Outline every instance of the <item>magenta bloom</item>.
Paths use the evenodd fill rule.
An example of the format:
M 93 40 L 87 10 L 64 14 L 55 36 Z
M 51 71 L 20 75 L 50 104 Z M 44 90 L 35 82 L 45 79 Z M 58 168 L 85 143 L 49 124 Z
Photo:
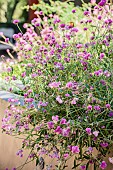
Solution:
M 57 88 L 62 84 L 59 82 L 52 82 L 51 84 L 50 82 L 48 86 L 51 88 Z
M 99 131 L 94 131 L 93 134 L 96 138 L 97 137 L 99 133 Z
M 86 128 L 86 133 L 89 135 L 93 134 L 91 132 L 91 128 Z
M 111 117 L 113 117 L 113 111 L 111 111 L 108 116 Z
M 102 0 L 97 4 L 100 6 L 104 6 L 106 4 L 106 0 Z
M 82 170 L 86 170 L 86 165 L 81 165 L 80 168 Z
M 102 53 L 100 55 L 100 59 L 103 59 L 105 55 L 106 54 Z
M 97 112 L 98 111 L 100 110 L 100 106 L 94 106 L 94 108 Z
M 58 134 L 62 134 L 62 128 L 59 126 L 58 125 L 54 132 Z
M 89 15 L 91 13 L 88 11 L 84 11 L 84 15 Z
M 59 116 L 57 114 L 56 116 L 52 116 L 52 119 L 54 123 L 57 123 L 59 120 Z
M 108 143 L 107 142 L 103 142 L 99 144 L 104 148 L 108 147 Z
M 26 76 L 26 72 L 24 72 L 20 75 L 24 78 Z
M 74 152 L 75 154 L 80 152 L 80 150 L 78 146 L 72 146 L 71 150 L 73 154 Z
M 47 123 L 48 129 L 50 129 L 54 128 L 54 123 L 51 121 Z
M 63 102 L 61 98 L 59 97 L 61 96 L 57 96 L 56 99 L 58 103 L 62 104 Z
M 100 168 L 104 170 L 107 166 L 106 162 L 104 161 L 102 161 L 100 165 Z
M 70 132 L 70 128 L 68 127 L 69 128 L 64 128 L 62 131 L 62 135 L 66 137 L 68 137 Z
M 62 118 L 60 122 L 60 124 L 66 124 L 67 122 L 68 121 L 64 118 Z
M 76 10 L 74 9 L 73 8 L 72 13 L 76 13 Z
M 69 156 L 68 152 L 67 154 L 66 152 L 63 156 L 65 159 Z
M 110 109 L 110 104 L 106 104 L 106 108 Z
M 90 105 L 88 105 L 87 108 L 87 110 L 92 110 L 92 106 Z
M 73 83 L 72 82 L 68 82 L 66 85 L 66 88 L 72 88 L 73 87 Z
M 18 24 L 19 22 L 19 20 L 15 20 L 14 19 L 13 24 Z
M 65 26 L 65 24 L 63 23 L 59 25 L 61 26 L 59 27 L 64 28 Z

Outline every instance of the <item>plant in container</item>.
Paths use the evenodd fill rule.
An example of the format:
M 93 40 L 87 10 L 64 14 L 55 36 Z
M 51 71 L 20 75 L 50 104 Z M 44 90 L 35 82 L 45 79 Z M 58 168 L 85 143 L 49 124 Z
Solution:
M 11 106 L 6 111 L 5 116 L 2 121 L 2 128 L 8 135 L 23 135 L 22 150 L 18 152 L 18 156 L 24 153 L 24 149 L 30 149 L 30 153 L 28 158 L 28 162 L 36 159 L 36 166 L 39 162 L 39 158 L 46 156 L 57 161 L 54 165 L 49 164 L 44 169 L 50 169 L 63 170 L 67 167 L 69 169 L 77 169 L 78 167 L 82 170 L 87 170 L 93 168 L 94 170 L 112 168 L 113 161 L 112 163 L 113 131 L 113 102 L 112 98 L 113 94 L 113 63 L 112 56 L 113 52 L 112 48 L 113 34 L 112 5 L 103 0 L 99 4 L 95 4 L 94 10 L 92 12 L 90 7 L 83 12 L 83 18 L 80 22 L 76 24 L 76 27 L 62 22 L 56 18 L 53 18 L 52 24 L 48 23 L 46 18 L 40 37 L 36 34 L 34 27 L 41 27 L 41 22 L 44 22 L 40 18 L 33 19 L 31 27 L 26 24 L 26 33 L 14 35 L 14 39 L 16 40 L 16 45 L 15 49 L 21 62 L 17 64 L 21 68 L 21 72 L 15 77 L 15 66 L 7 67 L 8 74 L 7 81 L 18 78 L 24 83 L 23 95 L 24 101 L 24 107 L 19 108 L 14 104 L 17 103 L 17 99 L 10 99 Z M 73 158 L 73 162 L 71 168 L 67 162 Z M 105 157 L 111 153 L 108 160 L 105 162 Z M 43 11 L 36 15 L 43 15 Z M 96 149 L 97 154 L 94 153 Z

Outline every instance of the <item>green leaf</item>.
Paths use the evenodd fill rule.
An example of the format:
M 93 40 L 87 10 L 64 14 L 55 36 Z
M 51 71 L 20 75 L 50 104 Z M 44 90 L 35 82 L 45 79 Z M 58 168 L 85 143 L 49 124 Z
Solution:
M 36 161 L 36 167 L 39 163 L 39 158 L 37 158 Z
M 89 161 L 86 165 L 86 170 L 88 170 L 89 165 Z

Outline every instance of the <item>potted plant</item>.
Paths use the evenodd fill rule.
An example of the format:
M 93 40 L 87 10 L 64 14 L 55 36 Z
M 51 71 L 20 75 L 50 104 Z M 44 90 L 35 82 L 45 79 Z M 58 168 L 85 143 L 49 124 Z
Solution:
M 16 51 L 21 60 L 17 65 L 19 69 L 19 73 L 16 75 L 17 70 L 14 65 L 9 66 L 9 62 L 7 67 L 8 77 L 6 74 L 6 80 L 10 82 L 12 80 L 20 79 L 25 85 L 23 89 L 24 106 L 18 108 L 16 105 L 19 99 L 9 99 L 10 107 L 6 110 L 6 114 L 2 121 L 2 128 L 8 135 L 23 135 L 22 149 L 18 151 L 18 156 L 22 156 L 24 153 L 24 149 L 29 149 L 30 153 L 26 163 L 30 161 L 36 160 L 36 165 L 38 165 L 41 157 L 47 156 L 47 159 L 57 160 L 53 163 L 46 164 L 45 169 L 54 169 L 58 170 L 71 169 L 75 169 L 88 170 L 92 168 L 93 170 L 104 169 L 108 170 L 113 167 L 113 154 L 112 150 L 113 144 L 113 102 L 112 98 L 113 94 L 113 83 L 112 81 L 113 77 L 112 70 L 113 64 L 112 57 L 113 23 L 111 15 L 112 5 L 102 0 L 99 4 L 95 4 L 93 14 L 90 7 L 83 10 L 83 19 L 79 22 L 75 23 L 75 26 L 63 23 L 60 19 L 53 17 L 53 22 L 48 23 L 46 18 L 40 37 L 35 31 L 34 26 L 40 28 L 43 21 L 38 17 L 43 15 L 43 11 L 37 13 L 38 18 L 32 21 L 33 26 L 30 27 L 26 25 L 26 33 L 19 37 L 20 34 L 15 35 L 16 42 Z M 75 16 L 76 14 L 75 8 L 71 11 Z M 71 162 L 71 166 L 69 166 L 69 161 Z

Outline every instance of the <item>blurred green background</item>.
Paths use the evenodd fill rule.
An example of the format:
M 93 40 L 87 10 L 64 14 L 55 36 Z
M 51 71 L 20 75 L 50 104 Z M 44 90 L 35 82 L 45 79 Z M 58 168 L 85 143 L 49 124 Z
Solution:
M 0 22 L 5 23 L 3 22 L 8 22 L 8 23 L 12 22 L 13 19 L 19 19 L 21 23 L 22 22 L 26 21 L 26 20 L 28 16 L 27 11 L 22 8 L 23 7 L 26 5 L 27 5 L 27 0 L 0 0 Z

